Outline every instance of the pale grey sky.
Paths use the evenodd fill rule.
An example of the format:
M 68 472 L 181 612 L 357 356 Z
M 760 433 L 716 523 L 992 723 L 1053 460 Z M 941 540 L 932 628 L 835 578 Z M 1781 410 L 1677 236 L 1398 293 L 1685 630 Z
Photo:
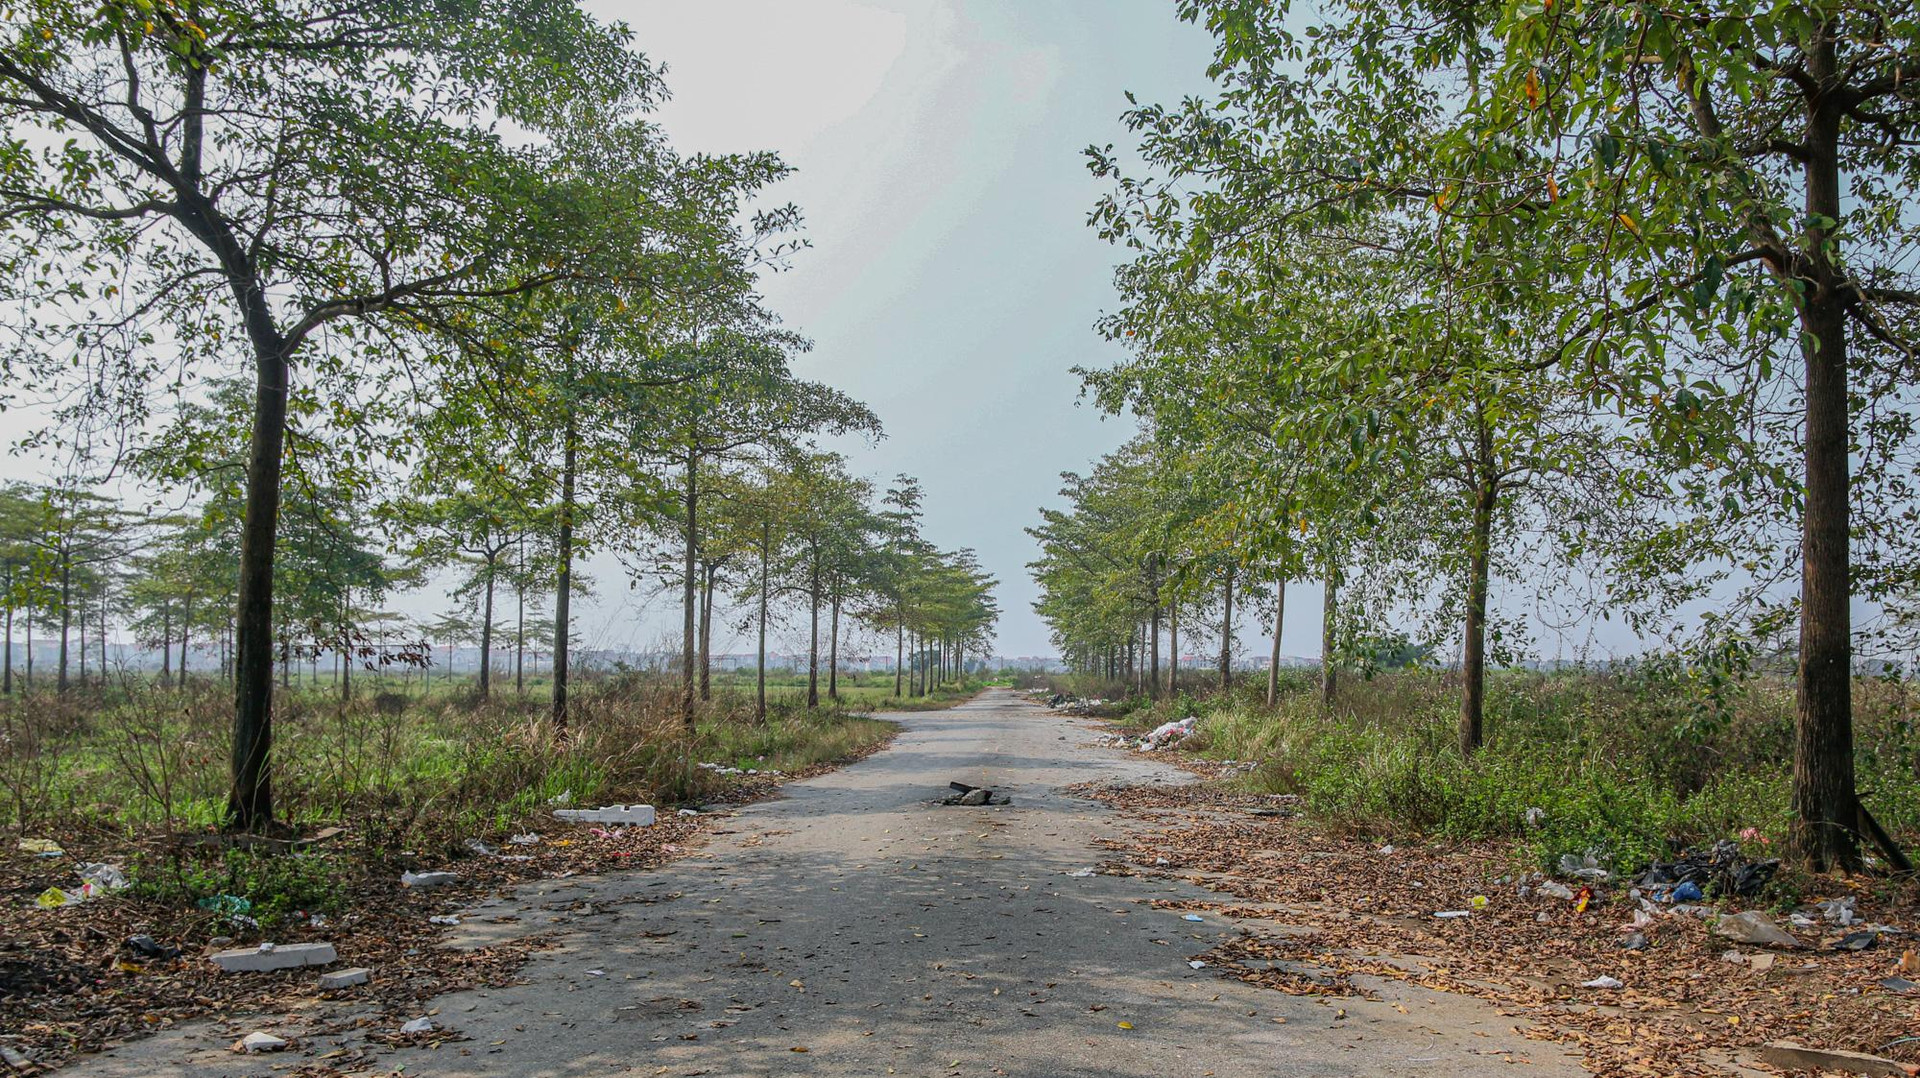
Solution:
M 1134 426 L 1076 405 L 1078 384 L 1069 367 L 1110 363 L 1117 355 L 1090 327 L 1114 296 L 1108 282 L 1118 255 L 1083 223 L 1102 186 L 1087 173 L 1081 152 L 1089 143 L 1128 143 L 1118 119 L 1128 89 L 1149 101 L 1203 91 L 1211 41 L 1201 29 L 1178 21 L 1169 0 L 595 0 L 592 11 L 630 24 L 640 50 L 666 65 L 673 98 L 659 118 L 676 145 L 687 151 L 775 150 L 798 171 L 776 194 L 801 206 L 812 246 L 765 286 L 772 308 L 817 344 L 798 369 L 867 401 L 884 421 L 888 438 L 851 456 L 864 474 L 917 474 L 926 485 L 928 537 L 946 548 L 971 546 L 1001 581 L 1001 654 L 1051 654 L 1045 627 L 1029 608 L 1036 593 L 1023 567 L 1035 550 L 1022 530 L 1055 495 L 1061 469 L 1080 469 L 1127 438 Z M 603 603 L 613 616 L 625 591 L 609 566 L 601 572 Z M 665 630 L 664 610 L 640 611 L 637 601 L 614 621 L 641 616 L 653 637 Z M 1312 614 L 1303 611 L 1301 639 L 1288 649 L 1312 651 Z

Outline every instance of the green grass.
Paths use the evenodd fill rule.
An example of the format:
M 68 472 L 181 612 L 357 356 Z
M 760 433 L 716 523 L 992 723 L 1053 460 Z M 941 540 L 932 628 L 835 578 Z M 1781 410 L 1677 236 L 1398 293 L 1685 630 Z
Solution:
M 1187 747 L 1212 758 L 1258 762 L 1257 768 L 1236 781 L 1257 792 L 1298 794 L 1312 816 L 1330 825 L 1380 837 L 1513 840 L 1537 863 L 1552 863 L 1562 854 L 1597 850 L 1629 872 L 1679 846 L 1740 837 L 1754 854 L 1782 851 L 1788 835 L 1793 713 L 1792 685 L 1779 678 L 1762 675 L 1706 698 L 1688 677 L 1658 667 L 1613 673 L 1498 671 L 1488 681 L 1485 748 L 1466 760 L 1456 747 L 1457 687 L 1440 672 L 1416 671 L 1346 681 L 1330 711 L 1305 672 L 1287 672 L 1277 707 L 1265 706 L 1263 681 L 1200 700 L 1190 696 L 1130 710 L 1125 721 L 1144 729 L 1177 714 L 1198 713 L 1198 735 Z M 1856 700 L 1857 767 L 1869 806 L 1889 829 L 1910 839 L 1920 833 L 1920 751 L 1904 686 L 1861 680 Z M 1540 826 L 1527 826 L 1529 808 L 1542 809 Z

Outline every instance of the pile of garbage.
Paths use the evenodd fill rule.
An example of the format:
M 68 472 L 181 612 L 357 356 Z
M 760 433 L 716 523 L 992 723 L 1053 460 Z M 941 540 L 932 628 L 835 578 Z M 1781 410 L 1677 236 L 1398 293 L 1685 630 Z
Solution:
M 1673 861 L 1652 863 L 1634 881 L 1636 886 L 1658 900 L 1696 902 L 1707 897 L 1748 897 L 1759 894 L 1781 865 L 1778 859 L 1748 859 L 1734 840 L 1720 840 L 1708 852 L 1686 851 Z
M 88 900 L 107 892 L 125 888 L 130 884 L 119 865 L 81 862 L 75 866 L 81 883 L 73 891 L 51 886 L 36 897 L 35 904 L 42 909 L 54 909 Z
M 1197 719 L 1189 717 L 1163 724 L 1148 734 L 1141 742 L 1141 750 L 1148 751 L 1176 746 L 1194 734 Z
M 1044 702 L 1049 709 L 1062 714 L 1077 715 L 1091 715 L 1109 702 L 1102 698 L 1082 698 L 1059 693 L 1054 693 L 1046 696 Z

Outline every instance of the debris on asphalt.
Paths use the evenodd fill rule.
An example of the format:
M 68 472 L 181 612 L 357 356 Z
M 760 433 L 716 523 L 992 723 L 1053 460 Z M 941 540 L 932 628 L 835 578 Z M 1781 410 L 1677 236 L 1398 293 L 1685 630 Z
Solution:
M 239 948 L 217 952 L 209 956 L 210 960 L 224 972 L 258 972 L 329 964 L 337 960 L 336 948 L 330 943 L 303 943 L 280 946 L 267 941 L 251 948 Z
M 287 1048 L 289 1041 L 268 1033 L 256 1031 L 248 1034 L 235 1043 L 232 1050 L 239 1053 L 277 1052 Z
M 1760 1060 L 1770 1065 L 1791 1070 L 1843 1071 L 1880 1078 L 1911 1075 L 1912 1070 L 1896 1061 L 1862 1053 L 1816 1049 L 1788 1042 L 1766 1043 L 1760 1050 Z
M 318 978 L 317 987 L 323 991 L 337 990 L 369 983 L 372 970 L 366 967 L 354 967 L 325 973 Z
M 1624 987 L 1624 983 L 1618 979 L 1608 975 L 1603 975 L 1580 984 L 1582 988 L 1616 990 Z
M 656 821 L 656 812 L 654 806 L 645 804 L 623 805 L 616 804 L 594 809 L 556 809 L 553 814 L 556 818 L 570 822 L 616 824 L 643 827 L 651 827 Z
M 1010 798 L 991 789 L 973 786 L 953 780 L 948 784 L 953 793 L 936 802 L 942 805 L 972 807 L 1007 805 L 1011 803 Z
M 412 1034 L 433 1032 L 437 1027 L 432 1017 L 420 1016 L 401 1025 L 399 1032 L 403 1034 Z

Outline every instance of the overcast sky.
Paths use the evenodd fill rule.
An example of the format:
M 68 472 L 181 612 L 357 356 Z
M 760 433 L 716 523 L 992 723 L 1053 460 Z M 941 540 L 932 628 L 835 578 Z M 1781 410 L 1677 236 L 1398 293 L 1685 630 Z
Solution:
M 1024 569 L 1035 549 L 1023 530 L 1055 496 L 1061 469 L 1079 469 L 1126 439 L 1133 426 L 1078 405 L 1073 365 L 1103 365 L 1117 357 L 1090 326 L 1113 301 L 1109 275 L 1118 255 L 1084 224 L 1103 187 L 1087 173 L 1081 151 L 1091 143 L 1127 142 L 1118 118 L 1128 89 L 1149 101 L 1205 90 L 1210 38 L 1174 17 L 1171 0 L 600 0 L 590 9 L 632 26 L 638 48 L 666 66 L 672 97 L 660 122 L 682 151 L 775 150 L 798 171 L 777 193 L 803 208 L 811 247 L 765 287 L 772 308 L 817 345 L 797 369 L 867 401 L 886 425 L 886 440 L 851 453 L 858 471 L 883 478 L 905 471 L 926 484 L 926 533 L 943 548 L 972 547 L 1001 582 L 1001 654 L 1051 654 L 1045 627 L 1029 608 L 1036 593 Z M 641 645 L 667 631 L 666 601 L 627 595 L 610 564 L 600 573 L 604 631 L 614 643 L 624 625 L 643 625 Z M 1311 652 L 1312 614 L 1304 615 L 1298 649 Z

